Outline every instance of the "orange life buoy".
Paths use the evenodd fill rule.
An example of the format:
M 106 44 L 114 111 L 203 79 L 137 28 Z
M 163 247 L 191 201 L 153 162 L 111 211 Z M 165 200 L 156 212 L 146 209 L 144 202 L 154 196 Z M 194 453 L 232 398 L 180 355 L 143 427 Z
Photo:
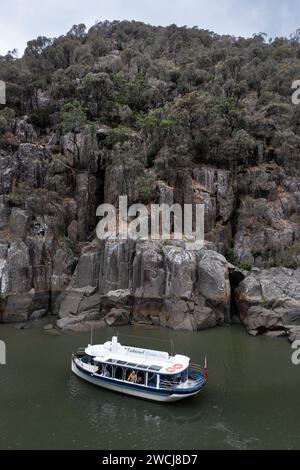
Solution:
M 177 369 L 173 367 L 169 367 L 165 370 L 168 372 L 175 372 L 176 370 Z
M 175 364 L 172 366 L 176 369 L 180 369 L 184 366 L 181 364 Z

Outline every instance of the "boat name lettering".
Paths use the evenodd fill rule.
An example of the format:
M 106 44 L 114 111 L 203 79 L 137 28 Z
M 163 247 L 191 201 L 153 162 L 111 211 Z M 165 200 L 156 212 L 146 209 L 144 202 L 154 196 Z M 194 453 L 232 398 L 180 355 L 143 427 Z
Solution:
M 145 351 L 133 348 L 129 348 L 128 351 L 132 353 L 139 354 L 143 354 L 144 352 Z

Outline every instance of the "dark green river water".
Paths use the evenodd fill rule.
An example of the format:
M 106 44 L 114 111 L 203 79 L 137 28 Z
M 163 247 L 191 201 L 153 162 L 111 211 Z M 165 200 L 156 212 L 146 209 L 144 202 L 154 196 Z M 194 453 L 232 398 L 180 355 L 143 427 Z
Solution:
M 300 449 L 300 366 L 291 365 L 291 347 L 286 339 L 253 338 L 247 335 L 242 327 L 226 327 L 197 333 L 181 332 L 159 329 L 119 328 L 119 340 L 123 343 L 157 349 L 168 349 L 168 345 L 157 340 L 173 340 L 176 352 L 190 355 L 194 361 L 203 363 L 204 355 L 208 356 L 209 374 L 209 384 L 197 397 L 177 403 L 163 404 L 133 398 L 103 390 L 83 382 L 70 372 L 70 356 L 73 351 L 89 342 L 89 333 L 66 333 L 56 336 L 42 330 L 41 323 L 36 323 L 32 329 L 18 330 L 13 326 L 0 325 L 0 338 L 7 344 L 7 365 L 0 367 L 0 449 L 7 449 L 227 449 Z M 110 339 L 115 330 L 107 329 L 94 332 L 94 342 L 101 342 Z M 127 334 L 148 337 L 144 340 L 128 338 Z

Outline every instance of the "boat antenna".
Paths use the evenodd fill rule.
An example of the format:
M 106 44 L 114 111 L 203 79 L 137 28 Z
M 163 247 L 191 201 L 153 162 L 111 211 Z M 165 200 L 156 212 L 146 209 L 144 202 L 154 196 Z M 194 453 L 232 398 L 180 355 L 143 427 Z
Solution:
M 175 354 L 175 349 L 174 345 L 173 340 L 174 339 L 170 338 L 171 353 L 171 357 L 173 357 L 173 351 Z
M 91 322 L 91 341 L 90 339 L 91 343 L 90 342 L 91 346 L 93 343 L 93 322 Z

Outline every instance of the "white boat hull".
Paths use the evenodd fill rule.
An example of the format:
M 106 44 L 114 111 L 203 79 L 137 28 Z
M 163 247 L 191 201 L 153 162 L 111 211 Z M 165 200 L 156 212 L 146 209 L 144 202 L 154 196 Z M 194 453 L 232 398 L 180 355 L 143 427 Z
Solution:
M 153 392 L 149 392 L 141 388 L 141 390 L 133 389 L 129 387 L 123 387 L 119 385 L 115 382 L 109 382 L 109 380 L 104 381 L 100 381 L 99 379 L 81 371 L 72 360 L 72 372 L 80 378 L 88 382 L 103 388 L 118 392 L 132 396 L 155 401 L 162 402 L 175 402 L 195 395 L 200 392 L 198 390 L 192 393 L 178 394 L 174 393 L 167 395 L 157 393 Z

